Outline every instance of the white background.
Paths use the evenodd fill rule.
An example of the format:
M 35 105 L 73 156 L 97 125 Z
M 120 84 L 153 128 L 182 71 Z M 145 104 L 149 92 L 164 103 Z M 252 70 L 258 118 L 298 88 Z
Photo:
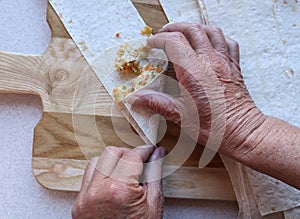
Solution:
M 32 95 L 0 94 L 0 145 L 1 151 L 0 158 L 0 219 L 21 218 L 71 218 L 70 214 L 71 208 L 77 193 L 58 192 L 46 190 L 37 183 L 32 174 L 31 161 L 34 128 L 42 114 L 42 106 L 39 98 Z M 20 53 L 33 54 L 41 54 L 46 50 L 51 37 L 51 33 L 46 22 L 46 14 L 47 0 L 0 0 L 0 50 Z M 235 218 L 237 214 L 237 208 L 236 203 L 219 201 L 183 200 L 174 199 L 166 199 L 164 218 L 212 218 L 216 219 L 221 218 Z

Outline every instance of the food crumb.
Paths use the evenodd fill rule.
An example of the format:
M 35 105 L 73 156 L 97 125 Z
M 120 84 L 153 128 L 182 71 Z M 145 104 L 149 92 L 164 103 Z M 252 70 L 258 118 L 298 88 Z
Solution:
M 73 22 L 73 20 L 71 19 L 67 22 L 70 24 L 74 23 Z
M 291 75 L 294 76 L 295 75 L 295 71 L 292 69 L 290 69 Z
M 88 49 L 84 41 L 82 41 L 78 44 L 81 45 L 82 49 L 82 51 L 86 51 Z
M 146 25 L 142 31 L 141 29 L 141 33 L 144 37 L 144 35 L 149 36 L 153 33 L 152 32 L 153 29 L 147 25 Z
M 120 33 L 119 32 L 114 35 L 118 38 L 120 38 Z
M 148 46 L 144 44 L 136 45 L 131 45 L 127 43 L 120 47 L 117 53 L 117 56 L 115 60 L 115 70 L 122 75 L 127 74 L 133 74 L 135 75 L 132 80 L 130 85 L 123 84 L 113 89 L 113 95 L 115 103 L 119 103 L 127 96 L 131 93 L 135 91 L 140 89 L 149 83 L 159 74 L 164 71 L 161 64 L 144 63 L 140 61 L 147 57 L 149 50 Z

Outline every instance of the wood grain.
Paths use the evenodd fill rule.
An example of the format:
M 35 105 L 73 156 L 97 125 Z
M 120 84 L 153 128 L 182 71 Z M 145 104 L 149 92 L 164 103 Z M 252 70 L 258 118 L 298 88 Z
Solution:
M 160 4 L 159 0 L 132 0 L 133 3 L 136 4 L 134 3 L 139 3 L 144 4 L 151 5 L 155 6 L 156 5 L 160 6 Z
M 123 147 L 142 144 L 141 140 L 132 129 L 127 121 L 115 107 L 111 98 L 86 61 L 64 27 L 58 16 L 49 3 L 47 17 L 52 33 L 52 39 L 48 49 L 43 55 L 37 56 L 15 54 L 0 52 L 0 93 L 28 93 L 40 96 L 44 108 L 43 116 L 35 128 L 34 134 L 33 157 L 33 172 L 38 181 L 46 188 L 68 191 L 79 191 L 83 172 L 87 163 L 86 159 L 100 155 L 104 148 L 109 145 L 115 145 Z M 203 148 L 199 145 L 182 167 L 164 180 L 165 196 L 170 197 L 208 199 L 235 200 L 228 176 L 218 155 L 210 164 L 210 168 L 198 169 L 197 165 Z M 148 1 L 144 0 L 132 0 L 147 24 L 153 27 L 155 32 L 167 22 L 166 18 L 157 0 Z M 168 130 L 160 144 L 171 150 L 175 144 L 180 128 L 168 122 Z M 172 166 L 172 159 L 167 163 Z
M 197 167 L 184 167 L 186 166 L 180 168 L 173 173 L 169 176 L 163 179 L 163 184 L 164 194 L 166 197 L 181 198 L 204 199 L 223 200 L 227 200 L 231 201 L 235 200 L 235 195 L 232 188 L 231 182 L 225 169 L 223 168 L 206 168 L 200 169 Z M 165 166 L 165 171 L 173 167 L 170 166 Z
M 105 147 L 114 145 L 122 147 L 132 147 L 132 145 L 143 145 L 143 141 L 131 128 L 127 120 L 123 117 L 102 116 L 77 114 L 63 113 L 45 112 L 38 125 L 36 126 L 34 134 L 34 140 L 33 157 L 35 157 L 77 159 L 81 160 L 90 159 L 95 156 L 99 156 Z M 134 141 L 134 144 L 130 145 L 125 143 L 124 138 Z M 118 130 L 113 128 L 113 123 L 118 126 Z
M 191 198 L 214 199 L 232 201 L 236 199 L 232 189 L 230 180 L 229 179 L 226 170 L 222 168 L 207 168 L 201 169 L 194 167 L 181 167 L 172 174 L 163 179 L 164 196 L 176 198 Z M 42 158 L 33 158 L 33 166 L 35 166 L 33 172 L 42 186 L 47 186 L 47 188 L 58 190 L 79 191 L 81 184 L 81 179 L 88 161 L 84 160 L 64 159 Z M 175 167 L 170 166 L 164 166 L 164 171 L 166 172 Z M 188 177 L 183 177 L 187 175 L 188 173 Z
M 58 38 L 52 38 L 51 42 L 46 53 L 41 56 L 34 56 L 14 54 L 0 52 L 0 92 L 12 93 L 33 93 L 41 97 L 45 112 L 55 112 L 89 114 L 93 113 L 97 115 L 112 116 L 112 99 L 107 92 L 83 57 L 72 39 Z M 115 116 L 122 116 L 118 111 L 114 111 Z
M 62 22 L 59 17 L 59 15 L 57 15 L 55 11 L 49 2 L 48 1 L 47 14 L 47 21 L 49 25 L 52 32 L 52 37 L 55 38 L 64 38 L 71 39 L 71 37 L 67 31 L 64 27 L 63 23 Z
M 146 24 L 153 28 L 153 32 L 154 34 L 158 32 L 158 30 L 162 28 L 162 26 L 168 23 L 168 21 L 164 13 L 162 8 L 158 2 L 159 1 L 151 0 L 153 1 L 138 0 L 134 0 L 133 3 L 139 12 Z

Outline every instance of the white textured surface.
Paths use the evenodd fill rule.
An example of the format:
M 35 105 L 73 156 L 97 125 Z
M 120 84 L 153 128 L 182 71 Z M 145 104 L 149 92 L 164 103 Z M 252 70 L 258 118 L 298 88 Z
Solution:
M 210 22 L 222 28 L 225 34 L 238 41 L 241 49 L 241 66 L 246 84 L 253 99 L 260 109 L 266 114 L 281 118 L 300 128 L 300 120 L 299 116 L 300 112 L 300 86 L 299 88 L 300 79 L 300 2 L 293 0 L 285 1 L 271 0 L 265 1 L 257 0 L 249 1 L 245 0 L 235 1 L 207 1 L 207 8 Z M 250 182 L 258 204 L 260 212 L 263 215 L 298 207 L 300 203 L 299 194 L 298 190 L 268 176 L 249 170 L 250 176 Z
M 144 22 L 130 0 L 91 0 L 87 1 L 77 0 L 68 1 L 62 0 L 48 0 L 62 20 L 68 31 L 75 42 L 81 50 L 88 63 L 92 63 L 94 59 L 98 57 L 104 50 L 126 41 L 139 38 L 144 38 L 141 34 L 141 30 L 144 28 L 145 24 Z M 120 33 L 120 37 L 116 38 L 116 33 Z
M 39 98 L 29 95 L 24 95 L 0 94 L 0 137 L 1 141 L 0 145 L 1 149 L 0 170 L 0 203 L 1 207 L 0 212 L 0 218 L 5 218 L 9 219 L 18 218 L 68 218 L 72 204 L 76 196 L 76 193 L 64 193 L 45 190 L 37 183 L 32 174 L 31 165 L 31 157 L 33 133 L 33 129 L 41 115 L 42 107 Z
M 300 53 L 300 34 L 299 30 L 300 20 L 299 5 L 297 0 L 287 1 L 280 1 L 276 0 L 262 1 L 259 0 L 251 1 L 242 0 L 238 1 L 207 1 L 206 8 L 204 5 L 205 0 L 198 0 L 200 6 L 208 10 L 210 24 L 218 26 L 222 28 L 225 34 L 233 38 L 239 42 L 241 50 L 241 64 L 245 81 L 254 100 L 258 106 L 264 113 L 281 118 L 299 127 L 300 123 L 299 117 L 300 105 L 299 97 L 300 91 L 298 84 L 300 81 L 299 73 L 300 69 L 299 59 Z M 250 180 L 257 204 L 261 214 L 265 215 L 290 209 L 299 206 L 299 190 L 285 184 L 277 180 L 265 175 L 249 169 Z M 170 0 L 160 0 L 170 21 L 178 20 L 182 20 L 181 14 L 177 13 L 176 6 L 170 4 Z M 290 215 L 299 213 L 290 211 Z M 193 0 L 184 0 L 188 2 L 193 2 Z M 189 19 L 185 19 L 182 21 L 189 21 Z
M 200 15 L 200 9 L 197 0 L 160 0 L 160 4 L 161 4 L 166 15 L 170 23 L 177 22 L 187 22 L 185 21 L 193 22 L 197 22 L 202 23 L 202 21 Z
M 0 144 L 1 152 L 0 167 L 1 165 L 0 174 L 1 178 L 0 183 L 0 218 L 11 219 L 22 218 L 26 219 L 45 218 L 57 219 L 70 218 L 70 210 L 76 196 L 76 193 L 69 193 L 50 191 L 44 189 L 36 182 L 32 174 L 31 165 L 31 158 L 33 138 L 33 129 L 41 115 L 42 111 L 42 107 L 39 98 L 29 95 L 24 95 L 0 94 Z M 47 0 L 33 0 L 29 1 L 19 0 L 0 0 L 0 50 L 33 54 L 39 54 L 46 50 L 50 37 L 49 27 L 46 24 L 45 16 Z M 165 212 L 165 218 L 179 219 L 184 218 L 212 218 L 216 219 L 229 218 L 234 218 L 237 214 L 237 207 L 235 203 L 228 202 L 214 201 L 188 200 L 168 199 L 166 203 Z
M 100 4 L 98 0 L 91 0 L 87 1 L 77 0 L 68 1 L 60 0 L 51 0 L 49 1 L 61 19 L 67 30 L 79 48 L 89 64 L 110 95 L 113 97 L 112 92 L 114 88 L 123 84 L 126 80 L 122 80 L 117 71 L 115 71 L 114 62 L 117 55 L 118 47 L 126 42 L 141 44 L 135 41 L 147 38 L 141 34 L 141 30 L 146 26 L 138 12 L 130 0 L 102 0 Z M 128 117 L 128 111 L 133 119 L 132 125 L 147 144 L 156 144 L 157 130 L 159 123 L 158 119 L 152 122 L 153 126 L 149 126 L 149 114 L 145 120 L 145 116 L 131 111 L 131 105 L 125 104 L 126 110 L 120 112 L 130 121 Z M 120 33 L 120 37 L 116 38 L 116 33 Z
M 299 85 L 300 81 L 300 2 L 293 0 L 284 1 L 280 0 L 269 0 L 265 1 L 257 0 L 250 1 L 246 0 L 233 1 L 225 0 L 220 1 L 216 0 L 206 1 L 206 3 L 209 19 L 211 24 L 221 27 L 225 34 L 238 41 L 240 45 L 241 55 L 241 66 L 246 84 L 252 97 L 257 105 L 264 113 L 281 118 L 299 127 L 300 127 L 300 98 L 300 89 Z
M 275 212 L 279 212 L 289 210 L 300 206 L 300 190 L 283 183 L 276 179 L 267 176 L 254 170 L 248 169 L 248 174 L 250 182 L 258 204 L 258 207 L 262 215 L 267 215 Z

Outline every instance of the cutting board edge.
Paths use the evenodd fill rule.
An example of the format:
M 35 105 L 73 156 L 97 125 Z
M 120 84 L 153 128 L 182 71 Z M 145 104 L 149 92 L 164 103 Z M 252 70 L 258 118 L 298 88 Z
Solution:
M 224 179 L 224 174 L 227 174 L 225 168 L 204 168 L 200 169 L 196 167 L 182 167 L 163 179 L 163 188 L 165 197 L 172 198 L 200 199 L 207 200 L 213 200 L 236 201 L 236 199 L 228 177 Z M 52 190 L 71 192 L 79 192 L 82 178 L 85 168 L 88 162 L 87 160 L 65 159 L 48 158 L 40 157 L 33 157 L 32 162 L 32 167 L 33 175 L 40 185 L 47 189 Z M 182 176 L 180 171 L 189 172 L 189 177 Z M 45 180 L 49 176 L 53 179 L 52 182 Z M 168 169 L 173 168 L 173 166 L 165 166 L 164 168 Z M 224 186 L 220 189 L 221 178 Z M 194 180 L 198 178 L 199 182 Z M 198 177 L 203 178 L 202 181 Z M 189 189 L 189 192 L 185 191 Z M 184 195 L 185 193 L 189 195 Z

